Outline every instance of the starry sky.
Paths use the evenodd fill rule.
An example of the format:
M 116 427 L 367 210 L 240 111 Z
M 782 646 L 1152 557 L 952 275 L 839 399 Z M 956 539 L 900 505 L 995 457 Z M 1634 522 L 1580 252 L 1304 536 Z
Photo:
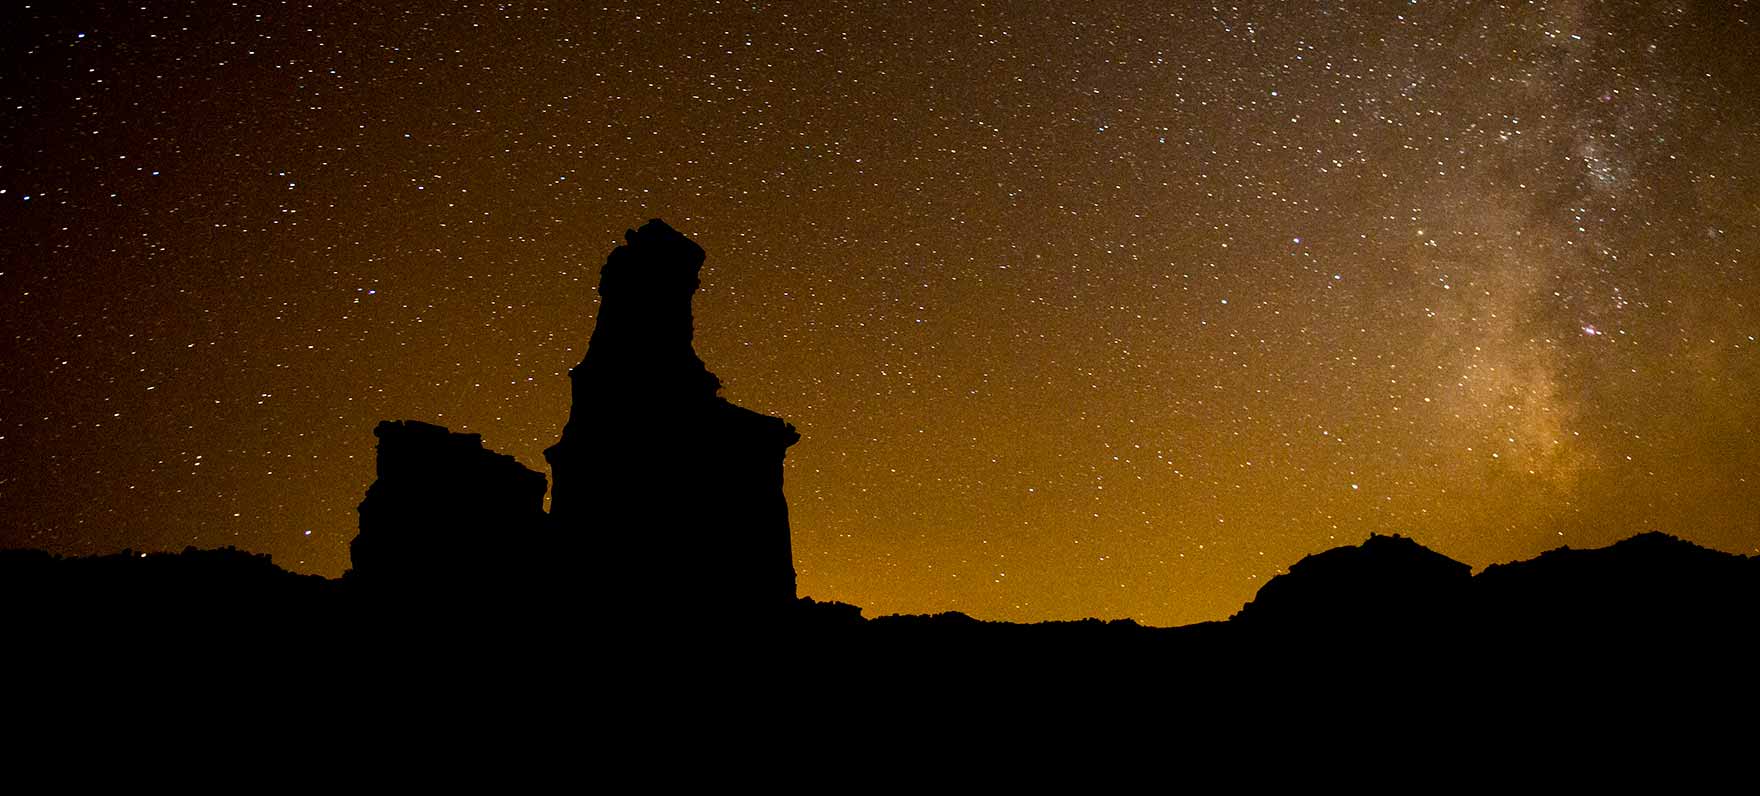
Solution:
M 471 432 L 538 471 L 569 412 L 568 378 L 592 330 L 597 269 L 626 228 L 663 217 L 709 251 L 696 306 L 697 349 L 737 403 L 791 420 L 803 434 L 785 469 L 801 594 L 863 605 L 868 615 L 955 610 L 1004 621 L 1129 617 L 1160 626 L 1224 618 L 1302 555 L 1395 532 L 1476 567 L 1659 529 L 1729 552 L 1760 553 L 1760 151 L 1760 13 L 1748 2 L 1057 2 L 327 3 L 208 2 L 14 4 L 0 39 L 0 544 L 79 554 L 231 545 L 272 554 L 282 567 L 334 576 L 345 570 L 380 418 L 416 418 Z

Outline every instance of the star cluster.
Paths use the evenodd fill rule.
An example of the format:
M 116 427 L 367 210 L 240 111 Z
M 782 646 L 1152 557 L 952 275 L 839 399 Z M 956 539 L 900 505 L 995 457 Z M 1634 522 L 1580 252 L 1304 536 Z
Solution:
M 1476 566 L 1658 529 L 1725 550 L 1760 553 L 1760 189 L 1760 80 L 1755 9 L 1747 3 L 977 3 L 339 4 L 245 1 L 28 4 L 9 15 L 0 88 L 0 543 L 73 553 L 231 545 L 272 553 L 282 566 L 334 576 L 347 567 L 357 502 L 373 477 L 373 423 L 405 417 L 451 425 L 539 470 L 569 408 L 566 377 L 590 335 L 597 267 L 625 228 L 661 216 L 709 251 L 697 308 L 697 348 L 737 403 L 789 419 L 803 432 L 786 471 L 801 593 L 886 613 L 955 610 L 1008 621 L 1125 616 L 1160 625 L 1223 618 L 1301 555 L 1395 531 Z

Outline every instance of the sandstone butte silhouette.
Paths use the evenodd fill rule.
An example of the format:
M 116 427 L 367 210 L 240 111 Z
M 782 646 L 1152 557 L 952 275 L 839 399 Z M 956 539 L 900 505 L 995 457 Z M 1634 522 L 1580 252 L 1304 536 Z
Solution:
M 438 599 L 476 607 L 513 597 L 568 602 L 596 621 L 769 622 L 792 609 L 797 595 L 782 469 L 785 453 L 800 437 L 785 421 L 739 407 L 719 395 L 721 383 L 694 352 L 692 302 L 706 254 L 699 246 L 658 219 L 626 234 L 600 270 L 598 316 L 583 360 L 570 371 L 573 403 L 559 441 L 544 452 L 554 477 L 549 515 L 544 512 L 545 477 L 483 447 L 480 437 L 417 421 L 389 421 L 379 424 L 377 478 L 360 507 L 360 533 L 352 544 L 353 577 L 369 595 L 426 607 Z
M 626 233 L 627 244 L 614 249 L 600 273 L 600 309 L 584 359 L 570 371 L 573 403 L 559 442 L 544 452 L 555 476 L 551 512 L 559 533 L 581 534 L 603 565 L 592 576 L 615 594 L 654 593 L 661 602 L 675 606 L 720 606 L 714 610 L 759 617 L 786 609 L 797 596 L 783 474 L 784 452 L 801 438 L 787 422 L 734 405 L 718 395 L 721 384 L 694 352 L 692 304 L 705 254 L 698 245 L 657 219 Z

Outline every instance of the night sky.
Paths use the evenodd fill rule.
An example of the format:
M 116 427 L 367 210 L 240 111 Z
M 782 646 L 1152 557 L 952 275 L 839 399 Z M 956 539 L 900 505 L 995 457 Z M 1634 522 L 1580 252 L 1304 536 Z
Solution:
M 986 619 L 1132 618 L 1160 625 L 1224 618 L 1302 555 L 1396 531 L 1475 567 L 1657 529 L 1734 553 L 1760 551 L 1760 9 L 1716 2 L 1006 3 L 311 4 L 219 1 L 11 5 L 0 38 L 0 545 L 79 554 L 237 545 L 296 570 L 335 576 L 345 570 L 380 419 L 417 418 L 473 433 L 539 471 L 569 412 L 568 378 L 591 333 L 598 268 L 626 228 L 663 217 L 709 251 L 696 306 L 697 348 L 735 402 L 796 424 L 786 472 L 800 593 L 884 613 L 959 610 Z

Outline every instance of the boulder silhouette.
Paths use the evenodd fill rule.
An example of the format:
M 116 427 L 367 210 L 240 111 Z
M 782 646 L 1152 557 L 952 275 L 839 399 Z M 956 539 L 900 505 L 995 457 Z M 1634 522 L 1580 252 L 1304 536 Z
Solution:
M 655 219 L 625 235 L 627 243 L 612 251 L 600 273 L 598 318 L 583 360 L 570 371 L 573 402 L 559 442 L 544 452 L 555 478 L 550 512 L 558 532 L 588 567 L 589 610 L 610 621 L 644 621 L 661 616 L 684 623 L 773 620 L 788 613 L 797 595 L 782 470 L 785 451 L 800 438 L 787 422 L 733 405 L 718 394 L 720 383 L 694 352 L 692 304 L 705 254 L 697 243 Z

